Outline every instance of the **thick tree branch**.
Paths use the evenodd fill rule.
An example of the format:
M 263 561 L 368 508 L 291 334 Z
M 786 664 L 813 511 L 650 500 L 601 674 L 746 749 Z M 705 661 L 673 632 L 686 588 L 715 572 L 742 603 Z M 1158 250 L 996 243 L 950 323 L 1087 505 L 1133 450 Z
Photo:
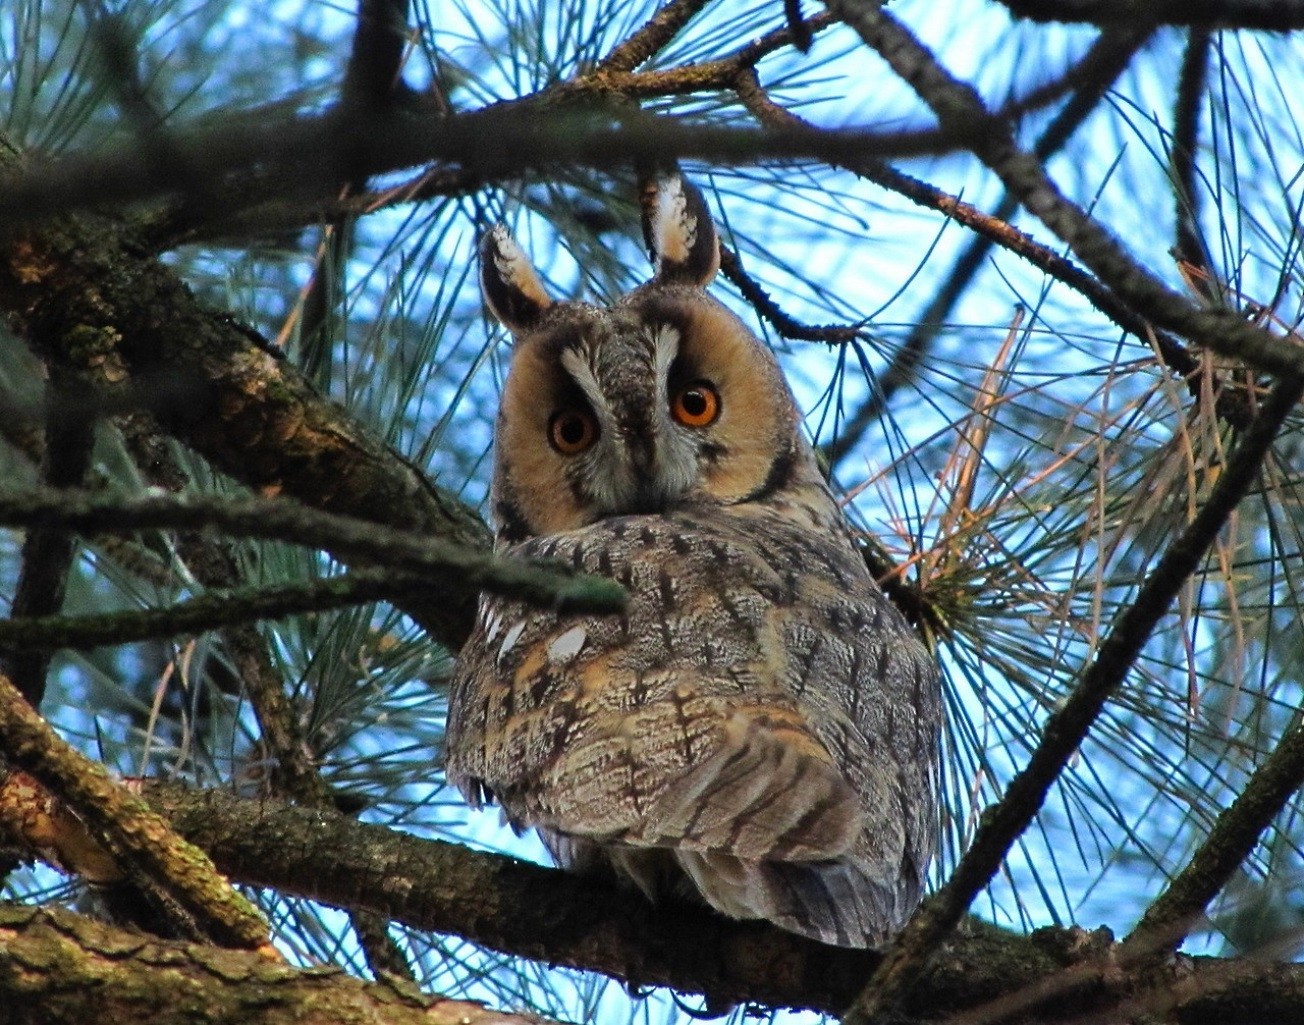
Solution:
M 80 817 L 96 840 L 106 846 L 133 879 L 145 881 L 195 922 L 197 935 L 210 937 L 225 946 L 254 949 L 268 945 L 267 922 L 214 869 L 208 857 L 178 837 L 157 814 L 110 778 L 103 766 L 83 756 L 60 738 L 4 677 L 0 675 L 0 745 L 8 767 L 26 771 Z
M 287 199 L 310 197 L 322 202 L 334 196 L 340 181 L 430 164 L 436 172 L 458 167 L 477 188 L 492 179 L 516 180 L 532 170 L 563 166 L 622 167 L 669 157 L 694 158 L 736 165 L 781 160 L 838 161 L 868 155 L 895 157 L 934 154 L 955 149 L 955 139 L 934 129 L 893 131 L 858 129 L 772 131 L 688 121 L 665 116 L 645 116 L 633 127 L 614 123 L 608 85 L 594 81 L 467 113 L 443 117 L 428 97 L 413 97 L 395 109 L 363 117 L 343 107 L 319 115 L 236 117 L 218 127 L 173 135 L 181 153 L 201 160 L 209 176 L 204 187 L 219 190 L 257 171 L 260 193 Z M 164 174 L 135 150 L 69 157 L 0 177 L 0 224 L 27 223 L 92 204 L 118 204 L 184 195 L 186 184 Z
M 181 833 L 208 851 L 222 869 L 237 879 L 345 907 L 366 907 L 417 928 L 454 933 L 509 954 L 605 973 L 632 986 L 661 985 L 704 995 L 710 1008 L 750 1003 L 833 1012 L 846 1005 L 879 956 L 874 953 L 826 947 L 760 923 L 731 922 L 701 907 L 668 901 L 655 906 L 631 889 L 445 843 L 418 839 L 330 812 L 319 813 L 270 801 L 250 801 L 217 791 L 191 792 L 172 785 L 151 785 L 148 799 Z M 1041 982 L 1052 985 L 1068 970 L 1111 949 L 1107 935 L 1086 934 L 1081 930 L 1044 930 L 1028 938 L 976 925 L 957 934 L 904 1005 L 905 1021 L 935 1019 Z M 1271 1005 L 1304 1011 L 1304 966 L 1181 958 L 1161 965 L 1147 964 L 1128 976 L 1099 976 L 1092 992 L 1044 1019 L 1069 1021 L 1094 1006 L 1109 1006 L 1123 993 L 1150 987 L 1175 987 L 1182 1021 L 1218 1021 L 1226 1025 L 1254 1021 L 1251 1002 L 1236 1011 L 1236 1000 L 1255 993 Z
M 329 967 L 295 968 L 259 954 L 163 940 L 118 929 L 63 911 L 0 907 L 0 957 L 8 968 L 0 976 L 0 995 L 5 1007 L 4 1019 L 12 1025 L 82 1025 L 87 1022 L 181 1023 L 188 1025 L 299 1025 L 308 1022 L 329 1022 L 333 1025 L 544 1025 L 544 1018 L 492 1011 L 478 1004 L 430 995 L 392 980 L 370 984 Z
M 490 535 L 478 517 L 454 497 L 430 485 L 417 469 L 377 442 L 336 404 L 318 396 L 293 367 L 230 319 L 203 309 L 173 272 L 149 256 L 129 229 L 102 219 L 85 218 L 52 224 L 0 240 L 0 305 L 11 323 L 50 364 L 83 372 L 110 396 L 123 388 L 150 396 L 162 426 L 236 479 L 256 489 L 291 496 L 315 508 L 381 522 L 465 547 L 487 549 Z M 455 650 L 470 630 L 475 598 L 466 590 L 460 598 L 406 609 L 435 637 Z

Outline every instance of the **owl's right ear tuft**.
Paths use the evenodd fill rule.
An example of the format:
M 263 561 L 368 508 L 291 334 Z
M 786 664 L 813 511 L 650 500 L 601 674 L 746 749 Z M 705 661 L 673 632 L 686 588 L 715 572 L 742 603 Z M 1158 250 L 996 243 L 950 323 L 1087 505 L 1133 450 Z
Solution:
M 655 280 L 664 283 L 686 284 L 703 288 L 713 280 L 720 266 L 720 249 L 718 236 L 705 199 L 700 190 L 679 175 L 662 176 L 646 187 L 643 199 L 645 238 L 649 241 L 656 264 Z
M 535 326 L 543 313 L 552 302 L 529 259 L 504 225 L 496 225 L 483 236 L 480 245 L 482 295 L 491 312 L 512 334 L 519 335 Z

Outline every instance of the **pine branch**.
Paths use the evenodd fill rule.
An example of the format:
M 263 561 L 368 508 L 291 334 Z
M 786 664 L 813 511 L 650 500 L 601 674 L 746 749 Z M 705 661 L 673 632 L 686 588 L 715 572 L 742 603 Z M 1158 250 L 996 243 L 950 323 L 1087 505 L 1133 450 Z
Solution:
M 590 876 L 577 876 L 438 841 L 424 840 L 329 812 L 316 812 L 264 800 L 250 801 L 219 791 L 190 792 L 174 785 L 150 784 L 149 800 L 182 834 L 205 849 L 234 878 L 340 906 L 368 908 L 417 928 L 457 934 L 499 951 L 554 964 L 601 972 L 632 986 L 662 985 L 703 996 L 717 1012 L 734 1004 L 801 1008 L 832 1013 L 845 1006 L 880 958 L 875 952 L 831 948 L 761 923 L 732 922 L 700 906 L 668 900 L 652 905 L 639 892 Z M 1107 933 L 1089 934 L 1077 929 L 1040 931 L 1029 938 L 978 924 L 955 935 L 903 1007 L 902 1023 L 929 1021 L 1038 983 L 1053 985 L 1077 965 L 1100 958 L 1112 949 Z M 1138 966 L 1133 974 L 1107 976 L 1084 999 L 1054 1007 L 1038 1020 L 1070 1022 L 1094 1007 L 1109 1007 L 1127 992 L 1181 985 L 1175 1006 L 1186 1020 L 1249 1024 L 1260 1007 L 1284 1008 L 1285 1020 L 1304 1009 L 1304 967 L 1234 959 L 1180 958 L 1167 963 Z
M 132 496 L 32 488 L 21 491 L 0 491 L 0 525 L 23 526 L 39 523 L 87 533 L 129 532 L 145 529 L 197 529 L 218 527 L 235 536 L 271 539 L 327 549 L 340 558 L 378 562 L 409 574 L 432 573 L 431 588 L 468 600 L 482 589 L 547 606 L 580 612 L 615 612 L 623 606 L 623 590 L 609 579 L 579 575 L 571 567 L 559 564 L 519 562 L 411 532 L 384 527 L 373 522 L 325 513 L 294 502 L 265 499 L 228 499 L 201 494 Z M 327 591 L 334 585 L 321 582 Z
M 1144 20 L 1154 24 L 1199 26 L 1224 30 L 1255 29 L 1284 32 L 1304 27 L 1304 4 L 1296 0 L 1148 0 L 1141 6 L 1133 0 L 999 0 L 1013 15 L 1041 22 L 1087 22 L 1098 25 L 1126 23 L 1131 24 Z
M 375 520 L 469 548 L 488 549 L 490 535 L 479 517 L 453 496 L 433 487 L 415 468 L 377 441 L 338 406 L 316 394 L 299 373 L 256 336 L 228 318 L 203 309 L 173 272 L 152 258 L 128 228 L 100 219 L 67 220 L 0 241 L 0 306 L 32 347 L 61 372 L 82 372 L 100 390 L 96 400 L 107 410 L 122 405 L 120 392 L 148 397 L 161 426 L 250 488 L 291 496 L 320 509 Z M 466 591 L 463 598 L 407 608 L 432 635 L 452 648 L 460 647 L 473 622 L 475 600 Z
M 920 977 L 927 961 L 965 913 L 978 892 L 989 884 L 1014 843 L 1039 811 L 1050 788 L 1087 735 L 1106 704 L 1122 684 L 1157 624 L 1168 612 L 1178 592 L 1193 575 L 1226 522 L 1255 481 L 1284 421 L 1304 394 L 1303 376 L 1278 383 L 1241 439 L 1206 500 L 1184 532 L 1171 543 L 1098 647 L 1094 658 L 1070 694 L 1046 720 L 1041 740 L 1026 766 L 1012 779 L 1000 801 L 983 812 L 971 845 L 941 890 L 929 897 L 885 951 L 884 959 L 844 1017 L 849 1025 L 879 1021 Z
M 903 81 L 910 85 L 936 116 L 942 129 L 986 164 L 1022 204 L 1060 238 L 1109 289 L 1158 326 L 1184 336 L 1219 353 L 1272 373 L 1290 376 L 1304 373 L 1304 346 L 1246 322 L 1236 311 L 1201 308 L 1172 290 L 1130 256 L 1109 232 L 1059 191 L 1036 156 L 1017 147 L 1008 127 L 989 112 L 976 91 L 950 74 L 904 24 L 875 4 L 853 0 L 829 0 L 828 6 L 853 28 L 867 45 L 879 53 Z
M 278 586 L 247 586 L 209 593 L 162 608 L 77 616 L 27 616 L 0 620 L 0 645 L 18 650 L 48 651 L 63 648 L 80 650 L 109 645 L 119 645 L 185 634 L 197 634 L 233 625 L 323 611 L 430 590 L 428 580 L 392 570 L 361 570 L 326 578 Z

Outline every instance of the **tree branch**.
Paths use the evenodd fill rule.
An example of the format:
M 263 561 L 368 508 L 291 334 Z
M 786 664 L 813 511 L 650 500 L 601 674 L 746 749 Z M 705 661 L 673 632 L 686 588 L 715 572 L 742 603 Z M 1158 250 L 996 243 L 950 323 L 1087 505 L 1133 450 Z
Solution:
M 16 492 L 0 491 L 0 525 L 25 526 L 38 522 L 87 533 L 126 532 L 152 528 L 193 529 L 218 527 L 237 536 L 266 538 L 325 548 L 342 559 L 367 560 L 402 569 L 406 573 L 426 572 L 436 575 L 435 589 L 472 600 L 482 589 L 543 605 L 580 612 L 616 612 L 623 606 L 624 593 L 618 584 L 605 578 L 581 575 L 568 565 L 516 561 L 412 532 L 388 528 L 369 521 L 326 513 L 289 501 L 264 499 L 228 499 L 201 494 L 128 496 L 100 493 L 31 488 Z
M 85 757 L 57 736 L 41 716 L 23 699 L 7 678 L 0 676 L 0 741 L 8 766 L 28 773 L 79 816 L 96 839 L 107 848 L 134 881 L 146 882 L 150 889 L 175 902 L 183 914 L 193 917 L 198 935 L 210 937 L 225 946 L 254 950 L 268 945 L 267 924 L 247 900 L 233 890 L 203 853 L 178 837 L 156 813 L 110 778 L 103 766 Z
M 52 489 L 81 487 L 89 468 L 94 439 L 94 421 L 86 411 L 78 374 L 55 374 L 67 387 L 48 401 L 41 481 Z M 29 529 L 22 548 L 21 567 L 9 614 L 20 621 L 56 613 L 62 608 L 76 543 L 70 533 L 36 524 Z M 15 650 L 0 639 L 0 674 L 7 675 L 33 709 L 41 707 L 49 665 L 49 652 Z
M 319 396 L 293 367 L 269 349 L 259 337 L 226 317 L 202 309 L 177 275 L 152 258 L 128 228 L 89 216 L 0 239 L 0 304 L 12 324 L 52 366 L 85 372 L 107 398 L 122 389 L 148 395 L 162 426 L 236 479 L 255 489 L 292 496 L 315 508 L 381 522 L 471 549 L 487 549 L 491 540 L 482 520 L 455 497 L 432 486 L 417 469 L 378 442 L 336 404 Z M 406 609 L 437 639 L 456 650 L 471 628 L 476 600 L 465 588 L 459 600 L 445 599 Z
M 833 948 L 797 937 L 761 922 L 732 922 L 700 906 L 668 900 L 653 906 L 637 891 L 594 877 L 577 876 L 437 841 L 424 840 L 328 812 L 319 813 L 270 801 L 248 801 L 220 791 L 191 792 L 175 785 L 151 785 L 148 798 L 176 829 L 209 852 L 221 868 L 239 880 L 339 906 L 368 908 L 417 928 L 454 933 L 505 953 L 607 974 L 632 986 L 663 985 L 705 996 L 710 1009 L 749 1004 L 833 1012 L 845 1007 L 880 956 L 872 952 Z M 976 923 L 957 934 L 904 1005 L 902 1022 L 931 1020 L 1063 974 L 1111 949 L 1108 935 L 1077 930 L 1040 930 L 1029 938 Z M 1096 991 L 1044 1018 L 1068 1022 L 1093 1006 L 1109 1006 L 1124 993 L 1151 986 L 1176 988 L 1183 1021 L 1251 1022 L 1257 1007 L 1273 1005 L 1304 1011 L 1304 966 L 1233 960 L 1180 958 L 1101 981 Z M 1264 999 L 1235 1008 L 1235 993 Z
M 1046 722 L 1041 740 L 1026 766 L 1011 781 L 1000 801 L 983 812 L 971 845 L 944 886 L 928 898 L 886 950 L 884 959 L 845 1017 L 849 1025 L 875 1021 L 918 980 L 930 955 L 966 912 L 975 895 L 989 883 L 1015 841 L 1039 811 L 1050 788 L 1085 737 L 1107 701 L 1121 685 L 1157 624 L 1167 613 L 1178 592 L 1196 570 L 1225 523 L 1254 482 L 1284 420 L 1304 393 L 1304 375 L 1279 381 L 1228 458 L 1227 465 L 1186 530 L 1171 543 L 1132 600 L 1111 627 L 1076 686 Z
M 301 1025 L 306 1022 L 330 1022 L 334 1025 L 544 1025 L 546 1020 L 532 1015 L 495 1012 L 475 1003 L 430 995 L 392 980 L 368 983 L 329 967 L 294 968 L 259 954 L 163 940 L 114 928 L 65 911 L 0 907 L 0 955 L 10 968 L 0 978 L 6 1021 L 15 1025 L 83 1025 L 87 1022 L 185 1023 L 192 1025 Z
M 973 87 L 954 78 L 900 21 L 874 3 L 863 0 L 828 0 L 828 6 L 859 34 L 923 100 L 935 114 L 943 130 L 982 160 L 1031 213 L 1060 238 L 1096 276 L 1140 315 L 1221 354 L 1239 359 L 1266 372 L 1292 376 L 1304 373 L 1304 346 L 1295 339 L 1279 337 L 1245 321 L 1238 312 L 1225 309 L 1202 309 L 1171 289 L 1128 255 L 1116 239 L 1059 191 L 1035 156 L 1018 148 L 1006 124 L 993 117 Z
M 391 600 L 405 593 L 428 592 L 430 585 L 427 579 L 389 569 L 356 571 L 282 586 L 250 586 L 213 591 L 166 607 L 77 616 L 54 615 L 0 620 L 0 645 L 19 650 L 87 649 L 107 645 L 118 645 L 185 634 L 195 634 L 239 624 L 329 610 L 376 600 Z
M 1042 22 L 1087 22 L 1100 25 L 1147 21 L 1155 24 L 1184 25 L 1223 29 L 1258 29 L 1284 32 L 1304 27 L 1304 4 L 1297 0 L 1147 0 L 1140 4 L 1133 0 L 998 0 L 1015 16 Z

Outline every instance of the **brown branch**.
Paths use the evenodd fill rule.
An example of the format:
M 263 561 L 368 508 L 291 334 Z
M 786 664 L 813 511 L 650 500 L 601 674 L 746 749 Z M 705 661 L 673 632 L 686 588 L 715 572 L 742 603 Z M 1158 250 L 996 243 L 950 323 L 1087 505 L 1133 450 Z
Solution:
M 259 954 L 163 940 L 114 928 L 65 911 L 0 907 L 0 956 L 11 968 L 0 979 L 6 1021 L 14 1025 L 82 1025 L 87 1022 L 186 1023 L 190 1025 L 300 1025 L 307 1022 L 329 1022 L 333 1025 L 544 1025 L 545 1020 L 532 1015 L 497 1012 L 475 1003 L 424 994 L 414 987 L 390 980 L 368 983 L 329 967 L 295 968 Z
M 59 374 L 52 386 L 67 378 L 60 393 L 48 402 L 40 480 L 47 486 L 57 489 L 82 486 L 89 467 L 94 440 L 94 420 L 86 412 L 82 385 L 76 375 Z M 29 529 L 22 548 L 20 572 L 10 608 L 10 616 L 19 620 L 55 614 L 62 608 L 75 548 L 75 539 L 65 531 L 35 526 Z M 0 673 L 7 675 L 32 708 L 41 707 L 50 660 L 48 651 L 22 651 L 0 642 Z
M 0 620 L 0 645 L 19 651 L 83 650 L 108 645 L 119 645 L 183 634 L 197 634 L 238 624 L 337 609 L 430 589 L 426 579 L 390 569 L 364 570 L 279 586 L 257 585 L 215 591 L 159 608 L 73 616 L 54 615 L 28 616 Z
M 912 380 L 932 344 L 995 244 L 1006 244 L 1014 229 L 1007 224 L 1019 205 L 1007 191 L 985 223 L 1005 226 L 999 233 L 978 231 L 958 256 L 948 274 L 879 377 L 877 388 L 842 428 L 838 436 L 824 448 L 831 466 L 853 450 L 871 423 L 876 420 L 897 389 Z M 1043 132 L 1033 149 L 1044 160 L 1064 145 L 1098 105 L 1105 92 L 1152 34 L 1149 30 L 1103 31 L 1080 61 L 1063 79 L 1073 84 L 1074 94 Z M 1150 328 L 1096 282 L 1044 247 L 1022 250 L 1020 255 L 1048 273 L 1067 271 L 1067 275 L 1057 277 L 1074 287 L 1120 326 L 1148 342 Z M 932 207 L 940 198 L 935 189 L 884 166 L 866 168 L 877 183 Z M 1161 353 L 1170 357 L 1169 366 L 1183 377 L 1196 370 L 1196 364 L 1177 341 L 1165 335 L 1157 341 Z M 961 204 L 955 198 L 948 205 L 954 212 Z M 1020 241 L 1032 242 L 1020 233 Z
M 366 105 L 386 103 L 405 88 L 401 75 L 402 61 L 408 38 L 407 24 L 408 0 L 360 0 L 350 55 L 343 86 L 344 101 Z
M 991 116 L 974 88 L 954 78 L 900 21 L 876 5 L 845 0 L 828 0 L 829 7 L 847 22 L 930 107 L 945 132 L 980 158 L 1020 202 L 1058 236 L 1104 284 L 1140 315 L 1217 352 L 1238 359 L 1267 372 L 1286 375 L 1304 374 L 1304 345 L 1291 338 L 1282 338 L 1244 320 L 1237 311 L 1201 308 L 1167 286 L 1129 256 L 1116 239 L 1058 190 L 1034 155 L 1018 148 L 1007 126 Z
M 450 164 L 479 176 L 480 181 L 515 180 L 536 169 L 581 165 L 613 169 L 672 156 L 738 164 L 786 160 L 837 161 L 867 154 L 907 157 L 953 150 L 954 139 L 933 129 L 892 131 L 860 129 L 768 131 L 648 115 L 635 128 L 615 123 L 609 106 L 591 107 L 603 94 L 595 85 L 562 105 L 560 91 L 473 112 L 441 118 L 427 97 L 411 97 L 397 109 L 362 116 L 341 107 L 320 115 L 237 117 L 209 129 L 175 135 L 180 152 L 201 161 L 206 173 L 204 188 L 218 193 L 258 170 L 261 192 L 287 199 L 332 196 L 340 181 L 432 163 L 439 170 Z M 134 150 L 55 159 L 0 178 L 0 224 L 26 223 L 81 207 L 183 196 L 189 184 L 163 174 Z M 588 102 L 582 107 L 569 102 L 584 97 Z
M 1232 804 L 1220 814 L 1209 834 L 1183 870 L 1169 884 L 1164 893 L 1151 904 L 1133 932 L 1123 942 L 1121 952 L 1125 957 L 1135 951 L 1148 957 L 1175 950 L 1194 921 L 1246 861 L 1262 833 L 1304 784 L 1304 725 L 1297 723 L 1251 776 Z
M 290 364 L 268 351 L 259 337 L 226 317 L 202 309 L 176 274 L 150 257 L 129 229 L 97 218 L 64 221 L 0 240 L 0 304 L 14 328 L 53 366 L 85 372 L 107 396 L 127 386 L 150 395 L 161 426 L 238 480 L 254 488 L 294 497 L 318 509 L 370 519 L 467 547 L 487 549 L 490 535 L 478 517 L 455 498 L 431 486 L 419 471 L 373 439 L 337 405 L 318 396 Z M 476 601 L 469 597 L 407 608 L 436 638 L 456 649 L 469 631 Z
M 0 676 L 0 742 L 9 768 L 23 769 L 77 815 L 92 833 L 129 871 L 134 881 L 145 881 L 194 920 L 199 935 L 210 937 L 222 945 L 250 949 L 268 946 L 267 923 L 243 897 L 236 893 L 203 853 L 179 838 L 155 812 L 113 780 L 99 763 L 90 760 L 63 741 L 20 695 L 6 677 Z
M 1304 4 L 1296 0 L 1147 0 L 1140 4 L 1133 0 L 998 0 L 1015 16 L 1042 22 L 1088 22 L 1099 25 L 1149 21 L 1155 24 L 1184 25 L 1223 29 L 1258 29 L 1285 32 L 1304 27 Z
M 742 267 L 736 252 L 727 246 L 722 246 L 720 268 L 727 278 L 735 284 L 748 304 L 784 338 L 795 340 L 817 341 L 832 344 L 843 344 L 853 341 L 864 334 L 864 325 L 808 325 L 800 322 L 788 315 L 759 284 Z
M 634 987 L 661 985 L 704 995 L 709 1009 L 748 1004 L 833 1012 L 846 1005 L 879 958 L 874 952 L 830 948 L 762 924 L 733 922 L 700 907 L 669 900 L 653 906 L 638 892 L 595 877 L 580 877 L 443 842 L 424 840 L 333 813 L 319 813 L 270 801 L 250 801 L 217 791 L 190 792 L 174 785 L 150 785 L 150 802 L 234 878 L 343 907 L 365 907 L 417 928 L 457 934 L 504 953 L 604 973 Z M 1028 938 L 976 924 L 956 935 L 903 1008 L 903 1022 L 930 1020 L 1065 973 L 1113 948 L 1106 933 L 1088 935 L 1081 930 L 1042 930 Z M 1134 987 L 1170 987 L 1185 1021 L 1252 1022 L 1259 1006 L 1304 1008 L 1304 966 L 1181 958 L 1101 980 L 1098 989 L 1043 1019 L 1068 1021 L 1094 1006 L 1108 1006 Z M 1220 1009 L 1224 1017 L 1208 1018 L 1209 1007 Z M 1237 1009 L 1235 994 L 1247 999 Z
M 597 69 L 602 72 L 630 72 L 654 56 L 667 45 L 682 28 L 706 6 L 707 0 L 673 0 L 657 10 L 650 20 L 618 45 L 604 58 L 598 62 Z
M 1304 393 L 1304 376 L 1279 381 L 1229 457 L 1226 467 L 1190 524 L 1169 546 L 1128 605 L 1109 630 L 1075 687 L 1047 719 L 1040 742 L 1026 765 L 1010 783 L 1000 801 L 983 812 L 973 842 L 945 885 L 928 899 L 887 949 L 882 963 L 845 1017 L 850 1025 L 871 1022 L 893 1005 L 918 980 L 928 959 L 967 910 L 975 895 L 990 882 L 1009 850 L 1040 809 L 1049 790 L 1088 733 L 1109 698 L 1118 690 L 1153 631 L 1197 568 L 1227 520 L 1254 483 L 1282 423 Z
M 1202 272 L 1188 277 L 1188 281 L 1208 299 L 1216 298 L 1217 288 L 1209 277 L 1209 262 L 1200 232 L 1200 191 L 1197 187 L 1197 156 L 1199 148 L 1199 124 L 1212 41 L 1210 30 L 1194 27 L 1188 35 L 1174 106 L 1173 131 L 1170 159 L 1170 177 L 1172 181 L 1176 228 L 1175 251 L 1178 258 Z

